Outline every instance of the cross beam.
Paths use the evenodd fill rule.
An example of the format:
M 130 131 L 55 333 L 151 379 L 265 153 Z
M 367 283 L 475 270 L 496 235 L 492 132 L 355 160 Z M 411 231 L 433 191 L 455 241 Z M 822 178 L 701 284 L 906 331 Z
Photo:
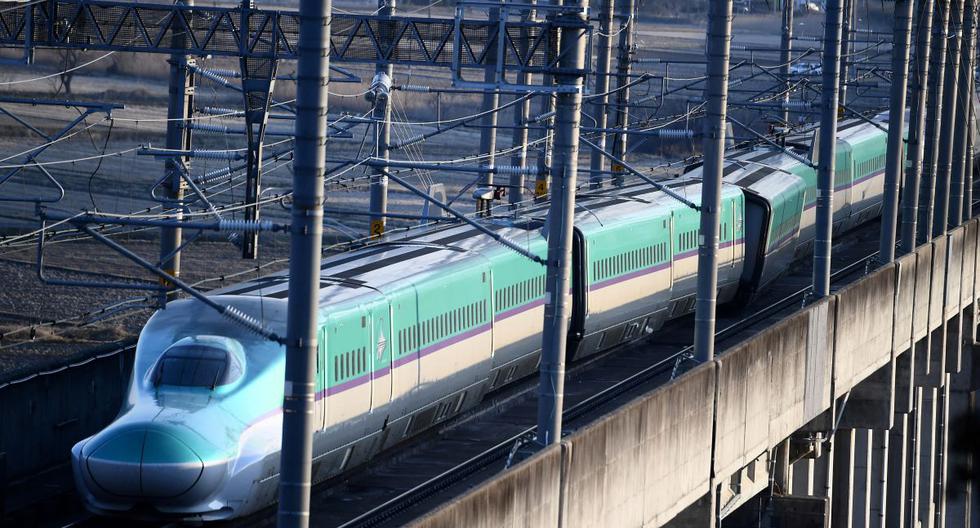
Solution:
M 287 60 L 297 59 L 299 16 L 297 11 L 255 9 L 241 6 L 233 7 L 190 6 L 180 3 L 172 5 L 100 0 L 46 0 L 29 3 L 0 1 L 0 47 L 49 48 L 246 57 Z M 332 18 L 330 45 L 330 63 L 407 64 L 464 68 L 484 68 L 503 55 L 503 69 L 534 73 L 553 73 L 557 71 L 559 21 L 534 22 L 517 20 L 494 21 L 419 17 L 388 17 L 336 13 Z M 174 48 L 175 34 L 186 33 L 183 47 Z M 498 48 L 499 38 L 505 39 L 502 52 Z

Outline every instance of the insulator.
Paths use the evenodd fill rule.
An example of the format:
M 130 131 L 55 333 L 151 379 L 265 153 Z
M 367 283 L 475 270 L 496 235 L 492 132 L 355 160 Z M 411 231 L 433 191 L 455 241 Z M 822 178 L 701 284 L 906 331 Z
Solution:
M 492 169 L 496 174 L 505 175 L 537 175 L 541 173 L 536 166 L 534 167 L 527 166 L 523 167 L 511 165 L 500 165 L 502 166 L 497 166 Z
M 234 160 L 243 159 L 245 156 L 243 152 L 237 151 L 211 150 L 191 150 L 190 153 L 192 157 L 205 159 L 224 160 Z
M 237 78 L 241 77 L 241 73 L 239 71 L 231 70 L 216 68 L 208 68 L 207 71 L 211 72 L 211 73 L 225 77 L 230 77 Z
M 392 143 L 389 147 L 392 149 L 398 149 L 412 145 L 423 141 L 426 139 L 424 134 L 419 134 L 408 137 L 403 140 Z
M 547 120 L 556 115 L 556 111 L 550 111 L 533 117 L 527 122 L 532 123 L 537 123 L 541 121 Z
M 427 93 L 431 92 L 431 88 L 429 86 L 409 84 L 404 84 L 399 87 L 400 90 L 410 92 Z
M 203 77 L 223 86 L 231 86 L 232 83 L 220 75 L 210 70 L 198 68 L 195 71 Z
M 220 180 L 224 180 L 226 176 L 231 173 L 233 169 L 229 167 L 225 167 L 217 169 L 207 172 L 198 178 L 194 180 L 194 183 L 200 186 L 207 185 Z
M 228 127 L 222 125 L 203 123 L 191 123 L 190 128 L 194 130 L 208 132 L 224 134 L 230 133 Z
M 199 112 L 210 115 L 229 116 L 240 116 L 245 114 L 242 110 L 229 108 L 217 107 L 213 107 L 207 106 L 200 109 Z
M 693 137 L 693 131 L 688 129 L 661 129 L 657 131 L 658 137 L 665 139 L 687 139 Z
M 790 101 L 786 102 L 783 102 L 783 108 L 789 109 L 802 110 L 807 110 L 811 109 L 812 105 L 810 102 L 800 101 Z
M 381 71 L 376 73 L 371 83 L 370 90 L 375 92 L 380 95 L 387 96 L 390 91 L 392 82 L 391 78 L 383 71 Z
M 249 232 L 270 231 L 274 230 L 274 224 L 268 220 L 252 221 L 248 220 L 226 219 L 221 219 L 218 223 L 218 227 L 219 231 Z
M 233 306 L 227 305 L 224 308 L 223 314 L 230 318 L 242 323 L 251 330 L 259 335 L 266 336 L 267 332 L 263 329 L 260 321 L 254 317 Z

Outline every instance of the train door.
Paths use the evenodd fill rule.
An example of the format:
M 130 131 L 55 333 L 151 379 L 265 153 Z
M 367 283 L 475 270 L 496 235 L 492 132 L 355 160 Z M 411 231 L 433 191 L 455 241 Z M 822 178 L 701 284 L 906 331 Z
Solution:
M 386 292 L 391 310 L 390 321 L 395 333 L 387 339 L 390 368 L 391 392 L 390 396 L 391 406 L 389 410 L 392 420 L 402 417 L 415 408 L 413 397 L 419 382 L 419 369 L 418 356 L 422 335 L 422 331 L 418 317 L 418 301 L 415 287 L 410 285 L 391 292 Z
M 320 430 L 324 429 L 326 425 L 326 413 L 328 377 L 327 348 L 327 332 L 325 326 L 320 326 L 318 333 L 316 372 L 316 379 L 315 383 L 316 391 L 314 411 L 314 428 Z
M 718 252 L 719 282 L 723 282 L 729 279 L 734 257 L 734 240 L 733 231 L 734 225 L 732 221 L 733 204 L 733 200 L 727 197 L 723 197 L 721 212 L 719 222 L 718 241 L 719 239 Z
M 847 227 L 852 208 L 852 191 L 854 175 L 854 170 L 851 144 L 846 141 L 840 139 L 837 143 L 837 154 L 835 168 L 833 203 L 834 212 L 833 218 L 834 235 Z
M 731 214 L 732 218 L 731 231 L 731 235 L 733 243 L 733 259 L 732 263 L 733 273 L 733 280 L 738 280 L 741 274 L 740 270 L 742 262 L 744 258 L 745 245 L 743 229 L 744 207 L 743 195 L 741 193 L 732 200 L 732 209 Z
M 368 309 L 372 323 L 372 337 L 371 341 L 374 345 L 371 351 L 371 384 L 372 388 L 370 409 L 372 413 L 386 414 L 391 400 L 392 390 L 392 378 L 390 374 L 391 360 L 391 349 L 394 342 L 392 338 L 391 309 L 387 299 L 383 299 L 371 304 Z
M 366 420 L 371 404 L 370 359 L 372 355 L 371 328 L 368 317 L 368 312 L 362 305 L 345 309 L 340 309 L 328 315 L 326 329 L 328 376 L 326 415 L 326 426 L 337 430 L 335 435 L 339 440 L 350 441 L 360 438 L 364 433 Z

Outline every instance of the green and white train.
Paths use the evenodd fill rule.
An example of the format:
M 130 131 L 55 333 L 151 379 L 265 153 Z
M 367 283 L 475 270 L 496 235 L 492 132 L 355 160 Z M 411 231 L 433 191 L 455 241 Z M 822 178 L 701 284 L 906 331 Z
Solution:
M 505 248 L 469 225 L 437 226 L 323 260 L 321 278 L 313 472 L 315 481 L 325 480 L 370 459 L 373 455 L 478 404 L 488 393 L 537 371 L 546 291 L 543 267 Z M 274 503 L 277 493 L 285 348 L 248 333 L 194 300 L 178 300 L 156 313 L 141 332 L 127 401 L 115 423 L 73 447 L 74 478 L 87 507 L 96 513 L 126 516 L 214 520 L 243 516 Z M 579 195 L 575 231 L 570 360 L 579 359 L 656 332 L 666 321 L 694 311 L 699 213 L 645 183 L 586 192 Z M 816 171 L 777 148 L 760 146 L 730 152 L 725 163 L 719 263 L 719 302 L 763 289 L 813 244 Z M 839 127 L 834 230 L 847 230 L 880 215 L 887 134 L 863 121 L 846 121 Z M 215 291 L 214 300 L 235 306 L 284 335 L 288 271 Z M 488 227 L 544 257 L 544 205 L 524 210 L 519 218 L 488 220 Z M 662 183 L 696 203 L 700 200 L 700 168 Z M 800 157 L 811 157 L 811 147 L 802 135 L 786 147 Z M 874 119 L 884 125 L 887 114 Z

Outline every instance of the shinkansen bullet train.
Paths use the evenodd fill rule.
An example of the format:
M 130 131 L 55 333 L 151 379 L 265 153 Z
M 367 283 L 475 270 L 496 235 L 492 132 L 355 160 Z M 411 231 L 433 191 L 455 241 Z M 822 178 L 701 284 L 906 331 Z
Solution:
M 323 260 L 321 273 L 313 473 L 315 481 L 327 479 L 368 460 L 375 454 L 478 404 L 487 393 L 537 371 L 545 300 L 545 269 L 467 225 L 430 228 Z M 75 481 L 87 507 L 98 514 L 198 520 L 219 520 L 245 515 L 272 504 L 277 499 L 285 348 L 250 333 L 195 300 L 176 300 L 152 316 L 140 335 L 128 395 L 117 420 L 100 432 L 79 442 L 72 450 Z M 575 223 L 570 360 L 586 357 L 657 331 L 666 321 L 694 311 L 699 212 L 645 183 L 581 193 Z M 814 236 L 816 172 L 776 147 L 763 146 L 729 151 L 724 171 L 719 263 L 719 302 L 754 293 L 778 277 L 793 259 L 810 251 Z M 887 134 L 871 124 L 856 120 L 840 123 L 834 203 L 834 230 L 846 230 L 880 215 Z M 235 306 L 284 336 L 288 271 L 213 292 L 215 301 Z M 543 206 L 521 212 L 518 217 L 488 221 L 490 228 L 542 256 L 546 253 Z M 681 177 L 663 180 L 662 184 L 696 204 L 701 198 L 700 168 Z M 786 150 L 813 160 L 809 133 L 788 139 Z M 886 126 L 887 113 L 874 119 Z

